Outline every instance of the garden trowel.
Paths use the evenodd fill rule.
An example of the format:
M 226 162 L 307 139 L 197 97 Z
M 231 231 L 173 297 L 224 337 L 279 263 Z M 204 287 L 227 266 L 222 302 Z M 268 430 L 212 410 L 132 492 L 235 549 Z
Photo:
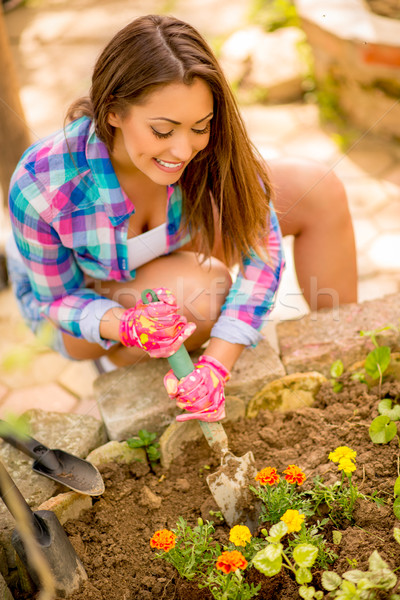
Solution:
M 0 435 L 3 440 L 34 459 L 32 467 L 33 471 L 53 480 L 80 493 L 95 496 L 101 495 L 105 488 L 103 480 L 97 468 L 88 461 L 77 457 L 62 450 L 56 449 L 50 449 L 40 442 L 29 436 L 16 436 L 9 433 L 4 433 Z M 5 422 L 0 420 L 0 424 L 5 424 Z
M 257 472 L 253 453 L 250 451 L 240 458 L 232 454 L 229 449 L 227 436 L 221 422 L 210 422 L 198 421 L 203 433 L 210 447 L 221 459 L 221 465 L 218 470 L 207 476 L 206 480 L 213 498 L 221 511 L 229 527 L 239 524 L 246 524 L 253 533 L 258 523 L 258 503 L 249 489 L 249 485 L 254 485 L 255 476 Z M 167 359 L 176 377 L 180 379 L 190 374 L 194 369 L 193 363 L 185 347 L 183 345 L 172 355 Z M 157 301 L 157 297 L 153 290 L 145 290 L 142 294 L 143 302 L 149 302 L 148 296 L 151 296 L 152 301 Z
M 23 530 L 23 521 L 28 524 L 37 546 L 40 550 L 54 579 L 54 585 L 57 598 L 66 598 L 79 589 L 81 585 L 87 578 L 86 572 L 70 541 L 55 514 L 51 511 L 44 510 L 32 511 L 1 461 L 0 462 L 0 496 L 15 519 L 17 527 L 12 534 L 12 544 L 20 559 L 27 569 L 29 574 L 36 585 L 40 586 L 41 582 L 30 553 L 25 546 L 27 531 L 24 537 L 19 533 Z

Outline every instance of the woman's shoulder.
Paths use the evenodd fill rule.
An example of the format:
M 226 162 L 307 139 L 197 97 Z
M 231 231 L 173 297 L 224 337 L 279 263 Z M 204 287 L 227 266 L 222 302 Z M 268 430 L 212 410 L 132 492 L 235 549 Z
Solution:
M 86 117 L 83 117 L 68 124 L 63 128 L 58 130 L 35 142 L 25 151 L 20 160 L 18 167 L 28 170 L 33 175 L 39 175 L 53 170 L 68 169 L 71 161 L 76 165 L 80 165 L 79 154 L 85 154 L 86 143 L 89 136 L 91 124 L 91 120 Z

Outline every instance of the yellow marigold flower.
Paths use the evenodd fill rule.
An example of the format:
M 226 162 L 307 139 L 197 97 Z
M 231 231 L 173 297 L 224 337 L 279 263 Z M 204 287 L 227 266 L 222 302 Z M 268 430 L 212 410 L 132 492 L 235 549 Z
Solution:
M 236 525 L 230 531 L 229 540 L 236 546 L 246 546 L 246 544 L 250 542 L 252 536 L 248 526 Z
M 340 446 L 330 453 L 328 459 L 334 462 L 338 462 L 342 459 L 344 458 L 352 460 L 355 460 L 357 452 L 355 451 L 350 448 L 346 446 Z
M 150 546 L 153 548 L 162 549 L 166 552 L 170 551 L 175 545 L 176 536 L 173 532 L 166 529 L 156 531 L 150 541 Z
M 260 471 L 255 477 L 256 481 L 259 481 L 261 485 L 274 485 L 274 484 L 279 482 L 279 476 L 277 473 L 276 469 L 271 467 L 266 467 Z
M 356 466 L 354 462 L 350 459 L 345 457 L 340 460 L 338 466 L 338 470 L 342 470 L 346 475 L 350 474 L 356 470 Z
M 288 533 L 300 531 L 303 522 L 305 518 L 305 515 L 296 510 L 288 509 L 280 519 L 286 524 L 288 529 Z
M 294 484 L 301 485 L 303 484 L 306 478 L 306 476 L 304 473 L 298 466 L 291 464 L 283 472 L 285 474 L 285 478 L 290 484 Z
M 218 558 L 216 564 L 216 568 L 222 571 L 226 574 L 236 571 L 238 569 L 244 570 L 247 566 L 248 562 L 244 557 L 239 551 L 233 550 L 235 551 L 224 551 Z

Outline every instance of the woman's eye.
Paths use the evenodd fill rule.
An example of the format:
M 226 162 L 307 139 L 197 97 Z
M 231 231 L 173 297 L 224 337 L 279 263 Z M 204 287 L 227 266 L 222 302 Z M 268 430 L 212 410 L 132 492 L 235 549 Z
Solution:
M 210 123 L 209 121 L 205 128 L 200 130 L 196 129 L 192 129 L 193 132 L 200 135 L 202 134 L 206 134 L 210 132 L 211 125 L 211 121 Z
M 173 130 L 170 131 L 166 133 L 162 133 L 151 127 L 153 133 L 156 137 L 160 139 L 164 139 L 167 138 L 171 136 L 173 132 Z

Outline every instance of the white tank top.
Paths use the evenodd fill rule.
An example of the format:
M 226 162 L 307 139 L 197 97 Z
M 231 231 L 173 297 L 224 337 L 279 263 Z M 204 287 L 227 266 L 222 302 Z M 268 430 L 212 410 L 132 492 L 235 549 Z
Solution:
M 128 265 L 130 270 L 137 269 L 137 268 L 166 253 L 167 249 L 167 238 L 166 223 L 163 224 L 144 233 L 127 240 L 128 252 Z

